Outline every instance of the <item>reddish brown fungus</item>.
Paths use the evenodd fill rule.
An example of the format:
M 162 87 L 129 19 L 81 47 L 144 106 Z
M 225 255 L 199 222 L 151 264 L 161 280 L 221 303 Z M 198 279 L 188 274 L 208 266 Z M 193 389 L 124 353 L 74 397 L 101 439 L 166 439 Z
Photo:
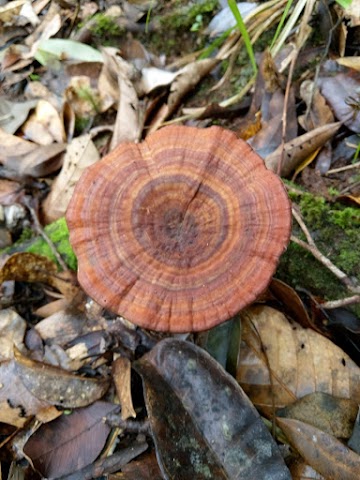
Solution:
M 228 319 L 254 300 L 266 287 L 289 240 L 291 221 L 291 211 L 286 192 L 280 179 L 266 168 L 261 158 L 243 141 L 238 139 L 235 134 L 219 127 L 204 129 L 172 125 L 150 135 L 141 144 L 125 143 L 120 145 L 100 162 L 89 167 L 78 182 L 66 215 L 70 233 L 70 240 L 79 261 L 79 281 L 85 291 L 101 305 L 148 329 L 177 332 L 206 330 Z

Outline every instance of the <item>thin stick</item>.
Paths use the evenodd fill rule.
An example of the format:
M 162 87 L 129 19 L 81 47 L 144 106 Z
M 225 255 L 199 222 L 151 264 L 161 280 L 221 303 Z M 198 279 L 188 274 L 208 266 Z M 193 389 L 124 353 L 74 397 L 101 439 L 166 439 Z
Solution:
M 327 268 L 351 291 L 355 293 L 360 293 L 360 287 L 354 286 L 353 284 L 346 274 L 332 263 L 328 258 L 319 251 L 315 244 L 311 245 L 303 241 L 296 237 L 297 236 L 291 235 L 291 241 L 292 241 L 308 251 Z
M 341 172 L 360 167 L 360 162 L 356 162 L 358 163 L 354 163 L 354 164 L 328 170 L 325 174 L 326 175 L 328 175 Z
M 43 238 L 49 246 L 52 252 L 57 260 L 63 271 L 67 271 L 69 269 L 68 268 L 66 264 L 60 255 L 55 246 L 42 227 L 38 219 L 37 215 L 35 211 L 29 203 L 30 202 L 26 202 L 26 205 L 29 211 L 33 221 L 35 227 L 37 231 Z
M 360 303 L 360 295 L 353 295 L 355 296 L 347 297 L 342 299 L 325 302 L 320 304 L 321 308 L 328 309 L 333 309 L 353 304 L 358 303 Z

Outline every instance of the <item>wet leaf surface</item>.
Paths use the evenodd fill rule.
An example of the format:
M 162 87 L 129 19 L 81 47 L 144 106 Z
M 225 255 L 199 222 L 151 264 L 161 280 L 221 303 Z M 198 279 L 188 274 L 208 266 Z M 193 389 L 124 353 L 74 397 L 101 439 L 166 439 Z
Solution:
M 165 478 L 178 479 L 216 479 L 265 478 L 277 480 L 291 478 L 274 441 L 249 400 L 233 379 L 208 354 L 192 344 L 182 341 L 168 339 L 162 341 L 136 365 L 136 369 L 143 376 L 146 394 L 146 403 L 159 461 Z

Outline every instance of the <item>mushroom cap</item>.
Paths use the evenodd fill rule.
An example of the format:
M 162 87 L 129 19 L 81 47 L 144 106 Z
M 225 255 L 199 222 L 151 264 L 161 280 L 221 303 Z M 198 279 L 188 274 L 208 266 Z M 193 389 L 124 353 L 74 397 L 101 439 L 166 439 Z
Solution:
M 161 331 L 181 332 L 206 330 L 230 318 L 244 307 L 253 302 L 266 287 L 289 240 L 291 225 L 291 207 L 284 187 L 280 179 L 265 167 L 264 162 L 245 141 L 238 139 L 235 133 L 216 126 L 205 129 L 181 126 L 168 126 L 150 135 L 141 143 L 122 143 L 99 162 L 87 168 L 78 182 L 66 214 L 71 243 L 78 259 L 78 279 L 84 290 L 101 305 L 144 328 Z

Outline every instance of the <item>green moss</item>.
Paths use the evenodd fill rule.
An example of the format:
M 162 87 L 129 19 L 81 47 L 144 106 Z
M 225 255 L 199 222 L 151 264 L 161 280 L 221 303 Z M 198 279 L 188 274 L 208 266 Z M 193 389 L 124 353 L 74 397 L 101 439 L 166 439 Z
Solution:
M 178 1 L 179 5 L 170 13 L 161 17 L 160 19 L 160 23 L 163 27 L 172 29 L 173 30 L 191 30 L 194 25 L 200 22 L 197 21 L 201 16 L 201 22 L 203 22 L 206 17 L 210 18 L 210 14 L 218 8 L 218 0 L 205 0 L 194 4 L 188 4 L 184 6 Z
M 320 197 L 305 192 L 297 193 L 290 191 L 290 197 L 299 207 L 304 220 L 319 250 L 350 277 L 356 279 L 360 284 L 360 213 L 358 209 L 345 206 L 339 203 L 331 203 Z M 281 259 L 277 274 L 292 286 L 304 288 L 312 293 L 326 299 L 336 299 L 349 295 L 349 292 L 334 275 L 309 253 L 295 243 L 291 243 Z M 293 229 L 293 234 L 305 240 L 304 235 L 294 220 Z
M 24 228 L 22 231 L 18 240 L 19 243 L 22 243 L 26 241 L 31 239 L 33 236 L 33 231 L 29 228 Z
M 305 193 L 301 196 L 299 204 L 302 215 L 304 219 L 305 223 L 310 224 L 312 228 L 316 228 L 321 225 L 324 218 L 328 212 L 325 199 L 322 197 L 317 197 L 307 193 Z
M 356 227 L 360 227 L 360 213 L 359 209 L 351 208 L 352 207 L 347 207 L 342 210 L 337 210 L 330 212 L 332 219 L 333 223 L 344 229 Z
M 77 260 L 69 242 L 69 234 L 65 218 L 62 218 L 45 227 L 45 231 L 48 236 L 67 265 L 71 269 L 76 270 L 77 266 Z M 47 257 L 56 262 L 56 259 L 51 249 L 48 244 L 43 238 L 39 236 L 29 239 L 29 234 L 32 235 L 27 229 L 26 233 L 21 236 L 20 240 L 10 247 L 3 249 L 0 253 L 5 253 L 10 254 L 18 252 L 30 252 L 39 254 Z
M 100 38 L 104 37 L 108 38 L 110 36 L 118 36 L 122 35 L 123 31 L 120 26 L 116 23 L 115 19 L 102 13 L 99 13 L 93 16 L 93 22 L 89 30 L 96 36 Z
M 182 1 L 173 2 L 162 2 L 160 8 L 152 18 L 152 22 L 157 26 L 154 32 L 138 38 L 144 42 L 144 44 L 149 45 L 151 50 L 158 53 L 164 53 L 169 56 L 183 55 L 196 49 L 203 47 L 206 39 L 202 34 L 203 29 L 207 26 L 214 14 L 213 12 L 218 9 L 218 0 L 205 0 L 195 3 Z

